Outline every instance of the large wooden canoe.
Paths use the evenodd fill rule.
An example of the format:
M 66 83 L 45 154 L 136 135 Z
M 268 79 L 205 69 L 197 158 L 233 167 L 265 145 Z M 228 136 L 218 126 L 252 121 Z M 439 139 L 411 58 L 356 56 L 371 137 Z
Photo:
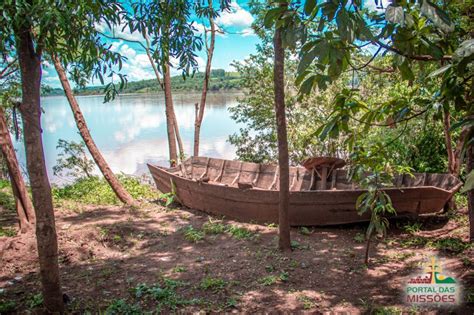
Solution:
M 278 166 L 202 157 L 191 157 L 176 167 L 166 168 L 147 164 L 159 190 L 163 192 L 170 192 L 172 183 L 175 187 L 177 196 L 182 205 L 209 213 L 248 222 L 267 223 L 278 223 Z M 355 208 L 357 198 L 364 191 L 348 181 L 346 170 L 331 170 L 324 180 L 318 172 L 313 172 L 301 167 L 290 167 L 290 206 L 289 210 L 290 224 L 296 226 L 315 226 L 343 224 L 369 220 L 369 216 L 359 216 Z M 395 178 L 394 187 L 384 189 L 390 195 L 398 216 L 413 216 L 440 211 L 453 194 L 461 187 L 460 181 L 453 176 L 446 174 L 422 174 L 399 176 Z

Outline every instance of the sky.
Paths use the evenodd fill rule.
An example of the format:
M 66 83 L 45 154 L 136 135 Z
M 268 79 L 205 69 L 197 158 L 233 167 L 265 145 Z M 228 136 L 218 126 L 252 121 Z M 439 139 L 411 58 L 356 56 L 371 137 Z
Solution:
M 247 1 L 232 0 L 230 12 L 224 12 L 217 18 L 216 23 L 224 30 L 225 34 L 217 34 L 215 49 L 212 65 L 212 69 L 224 69 L 227 71 L 233 71 L 231 64 L 235 61 L 239 61 L 243 60 L 256 51 L 256 44 L 260 42 L 250 27 L 255 18 L 250 14 Z M 136 43 L 119 40 L 106 40 L 112 45 L 111 49 L 119 53 L 128 58 L 123 66 L 121 73 L 126 74 L 129 82 L 154 78 L 153 70 L 143 49 Z M 43 68 L 43 82 L 52 87 L 60 87 L 59 81 L 56 73 L 54 69 L 49 63 L 45 62 Z M 143 40 L 142 35 L 136 32 L 132 34 L 126 30 L 125 32 L 121 32 L 120 37 L 135 40 Z M 204 71 L 204 67 L 206 62 L 206 55 L 204 50 L 197 52 L 200 71 Z M 204 30 L 205 21 L 195 18 L 194 23 L 199 33 Z M 96 28 L 101 31 L 109 34 L 112 32 L 104 25 L 97 25 Z M 100 81 L 94 81 L 91 85 L 100 85 Z M 174 70 L 171 74 L 176 75 L 181 72 Z

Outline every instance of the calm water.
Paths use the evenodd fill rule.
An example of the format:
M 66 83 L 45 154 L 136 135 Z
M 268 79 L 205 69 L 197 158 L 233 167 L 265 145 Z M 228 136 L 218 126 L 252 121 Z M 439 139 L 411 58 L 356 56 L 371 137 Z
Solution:
M 94 140 L 114 172 L 139 175 L 147 172 L 146 163 L 151 162 L 166 166 L 169 159 L 165 116 L 164 99 L 162 95 L 152 94 L 124 95 L 111 102 L 104 104 L 102 96 L 91 96 L 77 97 Z M 227 94 L 220 93 L 209 95 L 201 132 L 200 155 L 233 159 L 235 155 L 235 149 L 227 142 L 228 136 L 237 131 L 239 127 L 230 117 L 228 108 L 235 105 L 237 94 Z M 65 97 L 47 97 L 42 99 L 42 105 L 44 109 L 42 120 L 45 155 L 50 180 L 55 183 L 63 183 L 69 179 L 53 175 L 52 167 L 56 164 L 58 151 L 56 147 L 59 139 L 81 141 L 72 113 Z M 174 98 L 176 114 L 186 154 L 190 155 L 192 151 L 195 113 L 195 104 L 201 95 L 195 94 L 180 95 L 176 94 Z M 22 165 L 26 165 L 23 145 L 17 142 L 18 155 Z

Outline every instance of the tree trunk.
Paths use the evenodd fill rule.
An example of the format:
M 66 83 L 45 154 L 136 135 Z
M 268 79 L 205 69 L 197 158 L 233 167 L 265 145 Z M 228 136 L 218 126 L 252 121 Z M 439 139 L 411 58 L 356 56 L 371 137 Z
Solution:
M 455 157 L 455 153 L 453 150 L 451 132 L 451 118 L 450 114 L 449 109 L 444 110 L 443 118 L 443 122 L 445 138 L 445 144 L 447 153 L 448 161 L 448 173 L 455 176 L 460 176 L 456 172 L 457 167 L 456 166 L 457 161 Z M 447 201 L 443 211 L 447 211 L 456 209 L 456 205 L 455 200 L 452 198 Z
M 160 86 L 164 91 L 164 85 L 161 81 L 158 69 L 155 64 L 150 51 L 150 42 L 147 34 L 145 32 L 144 36 L 146 43 L 145 49 L 146 51 L 147 56 L 154 71 L 157 81 Z M 174 110 L 174 105 L 172 113 L 174 128 L 175 133 L 179 151 L 179 157 L 181 160 L 184 156 L 184 148 L 180 134 L 178 125 L 176 117 Z M 170 91 L 171 89 L 171 83 L 170 85 Z
M 84 117 L 81 111 L 80 107 L 75 98 L 65 71 L 58 57 L 54 55 L 51 55 L 56 70 L 74 116 L 75 121 L 80 134 L 97 166 L 98 166 L 101 172 L 120 201 L 130 206 L 139 206 L 138 202 L 133 199 L 132 197 L 124 188 L 113 173 L 97 147 L 92 137 L 88 128 Z
M 18 215 L 19 216 L 20 230 L 23 233 L 31 230 L 35 222 L 35 216 L 33 207 L 25 185 L 11 139 L 3 109 L 0 106 L 0 134 L 1 150 L 6 162 L 14 196 Z
M 206 30 L 204 30 L 206 46 L 207 50 L 207 59 L 205 71 L 205 75 L 204 79 L 200 103 L 196 116 L 195 123 L 194 139 L 194 143 L 193 156 L 199 156 L 200 134 L 200 130 L 204 114 L 208 89 L 209 89 L 209 82 L 211 74 L 211 67 L 215 44 L 215 36 L 216 30 L 214 21 L 211 15 L 209 18 L 210 27 L 210 31 L 211 35 L 209 47 L 207 47 L 207 41 Z M 209 6 L 212 9 L 212 0 L 208 0 Z
M 40 95 L 41 75 L 41 54 L 36 52 L 29 28 L 24 26 L 16 32 L 18 57 L 19 61 L 22 86 L 22 102 L 20 109 L 22 115 L 26 158 L 36 217 L 36 232 L 44 306 L 48 312 L 62 313 L 64 309 L 62 291 L 60 283 L 58 257 L 58 247 L 51 190 L 46 168 L 42 140 Z
M 444 113 L 443 118 L 443 122 L 445 138 L 445 144 L 447 152 L 448 160 L 448 170 L 449 174 L 451 174 L 455 175 L 456 169 L 456 162 L 452 145 L 451 129 L 451 125 L 450 120 L 451 119 L 449 110 L 445 110 Z
M 284 81 L 284 50 L 282 44 L 281 33 L 280 29 L 276 28 L 274 39 L 274 86 L 275 106 L 277 129 L 278 150 L 279 172 L 279 249 L 286 251 L 292 250 L 291 249 L 289 218 L 289 163 L 286 121 L 285 104 Z
M 467 192 L 468 196 L 468 204 L 469 224 L 469 238 L 471 242 L 474 242 L 474 190 L 471 190 Z M 467 150 L 467 164 L 466 166 L 468 175 L 474 168 L 474 149 L 473 145 L 469 145 L 468 149 Z
M 173 102 L 171 88 L 171 81 L 170 68 L 167 62 L 163 66 L 163 76 L 165 100 L 165 106 L 167 126 L 167 130 L 169 149 L 169 157 L 171 166 L 175 166 L 178 160 L 176 142 L 176 136 L 174 122 L 175 118 L 174 117 Z

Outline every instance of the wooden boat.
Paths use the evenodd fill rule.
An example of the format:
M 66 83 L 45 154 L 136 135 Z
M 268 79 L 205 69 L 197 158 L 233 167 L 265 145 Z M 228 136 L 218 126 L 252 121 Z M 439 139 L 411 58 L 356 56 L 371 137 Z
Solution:
M 278 166 L 202 157 L 191 157 L 176 167 L 166 168 L 147 164 L 159 190 L 166 193 L 174 190 L 178 199 L 183 205 L 209 213 L 248 222 L 265 223 L 278 223 Z M 351 223 L 370 220 L 369 215 L 359 216 L 355 208 L 356 200 L 363 191 L 347 180 L 347 171 L 340 169 L 316 168 L 309 170 L 303 167 L 290 167 L 290 206 L 289 210 L 290 224 L 294 226 L 320 226 Z M 421 174 L 396 176 L 393 187 L 383 189 L 390 195 L 398 216 L 413 216 L 440 211 L 449 199 L 462 185 L 458 179 L 448 174 Z

